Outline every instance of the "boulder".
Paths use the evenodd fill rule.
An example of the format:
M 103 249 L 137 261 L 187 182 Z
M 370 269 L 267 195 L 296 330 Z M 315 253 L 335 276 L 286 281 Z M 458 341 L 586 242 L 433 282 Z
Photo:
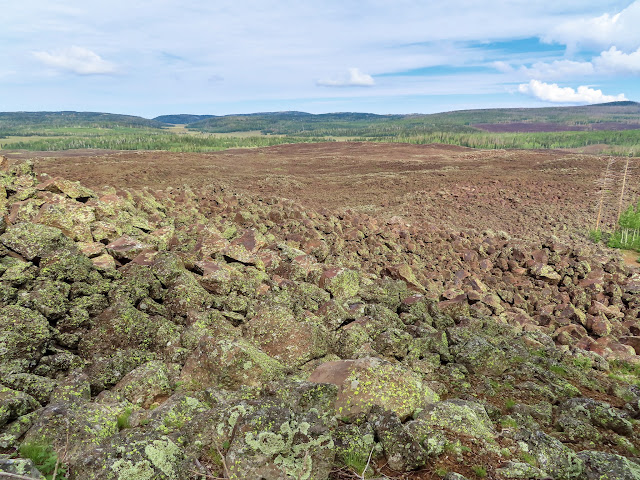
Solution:
M 360 275 L 356 271 L 343 268 L 332 267 L 324 271 L 320 277 L 319 282 L 319 286 L 329 292 L 333 297 L 340 298 L 342 297 L 347 298 L 355 296 L 358 292 L 360 287 Z
M 270 305 L 259 309 L 256 315 L 248 321 L 244 328 L 245 335 L 259 346 L 265 353 L 287 365 L 297 367 L 313 359 L 323 357 L 327 352 L 326 331 L 321 325 L 310 320 L 297 320 L 289 309 L 282 305 Z
M 277 378 L 283 374 L 284 368 L 282 364 L 245 340 L 241 339 L 217 339 L 209 336 L 201 337 L 197 347 L 187 359 L 180 378 L 186 388 L 194 390 L 199 390 L 209 387 L 215 387 L 236 390 L 244 386 L 259 386 L 263 383 Z
M 77 248 L 73 242 L 67 237 L 63 233 L 60 229 L 43 225 L 32 223 L 17 223 L 8 227 L 4 234 L 0 237 L 0 241 L 5 246 L 30 261 L 41 258 L 60 250 L 65 250 L 73 252 L 77 252 Z
M 493 442 L 496 435 L 493 425 L 483 405 L 478 403 L 455 399 L 435 403 L 427 406 L 416 415 L 416 420 L 423 422 L 427 425 L 443 428 L 454 433 L 468 435 L 491 442 Z
M 277 404 L 263 403 L 255 406 L 252 410 L 239 418 L 235 428 L 235 432 L 225 456 L 231 480 L 259 479 L 268 480 L 279 480 L 289 478 L 306 478 L 323 479 L 328 478 L 335 457 L 334 444 L 330 428 L 334 426 L 331 422 L 316 415 L 307 415 L 303 417 L 287 407 Z
M 369 357 L 356 360 L 346 360 L 327 362 L 317 367 L 310 377 L 310 382 L 335 384 L 339 387 L 339 391 L 336 406 L 337 415 L 342 418 L 352 419 L 363 413 L 368 413 L 375 405 L 396 413 L 400 419 L 404 420 L 419 409 L 439 400 L 438 395 L 422 382 L 419 376 L 402 367 L 374 357 Z
M 86 456 L 72 463 L 72 471 L 78 474 L 74 478 L 86 480 L 132 480 L 136 479 L 161 480 L 186 480 L 194 477 L 191 472 L 193 468 L 192 462 L 188 461 L 183 450 L 168 437 L 158 432 L 125 430 L 122 434 L 87 452 Z
M 36 399 L 29 395 L 23 392 L 14 390 L 10 388 L 0 385 L 0 428 L 4 427 L 8 423 L 39 408 L 41 406 Z
M 584 480 L 635 480 L 640 479 L 640 464 L 622 456 L 605 452 L 595 451 L 582 451 L 577 455 L 585 464 Z
M 44 353 L 46 347 L 51 338 L 51 333 L 47 319 L 38 312 L 16 305 L 8 305 L 0 308 L 0 353 L 2 353 L 2 360 L 0 364 L 0 379 L 5 375 L 26 372 L 37 363 Z

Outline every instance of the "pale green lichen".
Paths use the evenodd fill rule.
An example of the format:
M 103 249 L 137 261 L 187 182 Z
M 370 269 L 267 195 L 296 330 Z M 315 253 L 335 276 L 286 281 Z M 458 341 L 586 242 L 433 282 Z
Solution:
M 154 440 L 152 443 L 145 446 L 145 453 L 155 467 L 159 469 L 169 478 L 176 478 L 175 466 L 180 457 L 180 448 L 167 438 Z
M 151 480 L 155 478 L 155 471 L 149 461 L 145 460 L 134 463 L 129 460 L 120 459 L 113 463 L 111 467 L 112 471 L 117 475 L 117 480 Z

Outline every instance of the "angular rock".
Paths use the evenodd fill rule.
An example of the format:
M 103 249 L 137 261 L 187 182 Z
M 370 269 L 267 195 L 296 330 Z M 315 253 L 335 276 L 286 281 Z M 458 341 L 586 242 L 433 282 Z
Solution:
M 74 252 L 78 251 L 75 245 L 69 238 L 67 238 L 60 229 L 32 223 L 18 223 L 8 227 L 4 234 L 0 237 L 0 241 L 8 248 L 23 256 L 27 260 L 31 261 L 37 258 L 41 258 L 59 250 L 65 250 Z
M 323 357 L 327 352 L 326 331 L 317 323 L 310 321 L 298 321 L 289 309 L 281 305 L 276 305 L 261 308 L 254 317 L 250 319 L 244 327 L 245 335 L 259 346 L 262 351 L 286 365 L 297 367 L 313 359 Z
M 23 392 L 14 390 L 10 388 L 0 385 L 0 429 L 8 423 L 41 407 L 35 398 Z
M 401 367 L 377 358 L 370 357 L 356 360 L 347 360 L 328 362 L 321 365 L 312 373 L 309 381 L 319 383 L 330 383 L 339 386 L 339 391 L 336 407 L 338 417 L 353 418 L 363 413 L 368 413 L 375 405 L 396 413 L 400 419 L 404 420 L 418 409 L 426 406 L 439 400 L 438 395 L 422 382 L 416 374 Z
M 107 252 L 116 259 L 122 261 L 130 261 L 143 251 L 149 249 L 151 246 L 127 235 L 125 235 L 106 245 Z
M 200 390 L 211 386 L 233 390 L 237 390 L 244 385 L 249 386 L 257 386 L 280 377 L 284 371 L 283 365 L 243 339 L 232 340 L 227 338 L 218 340 L 208 336 L 201 339 L 195 351 L 187 358 L 180 379 L 187 389 Z
M 478 403 L 454 399 L 435 403 L 427 406 L 416 415 L 416 420 L 423 422 L 430 426 L 440 427 L 455 433 L 468 435 L 491 442 L 493 441 L 496 435 L 493 425 L 484 407 Z
M 332 297 L 341 298 L 347 298 L 355 296 L 358 292 L 360 287 L 360 276 L 358 272 L 342 268 L 329 268 L 322 274 L 319 280 L 319 286 L 331 293 Z
M 0 364 L 0 379 L 5 375 L 19 373 L 28 371 L 30 367 L 35 365 L 42 356 L 51 336 L 48 321 L 39 313 L 29 309 L 15 305 L 8 305 L 0 309 L 0 353 L 2 353 L 2 360 Z
M 640 478 L 640 464 L 619 455 L 597 451 L 582 451 L 577 455 L 585 464 L 584 480 L 636 480 Z

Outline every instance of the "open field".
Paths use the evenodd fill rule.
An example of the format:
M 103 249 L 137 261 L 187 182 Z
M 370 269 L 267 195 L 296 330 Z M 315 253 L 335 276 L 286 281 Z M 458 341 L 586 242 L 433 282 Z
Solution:
M 164 188 L 186 184 L 196 188 L 219 182 L 228 183 L 233 189 L 267 197 L 286 197 L 313 208 L 348 209 L 379 214 L 388 218 L 398 214 L 409 221 L 419 220 L 460 228 L 489 228 L 519 235 L 566 233 L 585 235 L 595 222 L 598 182 L 606 166 L 606 159 L 599 156 L 552 151 L 479 150 L 443 145 L 419 145 L 341 142 L 318 144 L 283 145 L 256 149 L 238 149 L 212 153 L 124 152 L 100 151 L 86 155 L 70 152 L 44 152 L 36 154 L 36 170 L 77 180 L 93 188 L 106 184 L 134 188 Z M 605 207 L 605 220 L 613 225 L 617 205 L 617 191 L 612 191 Z M 624 200 L 626 206 L 640 193 L 638 181 L 629 181 Z M 9 155 L 14 158 L 33 156 L 34 152 Z M 632 170 L 637 163 L 636 159 L 631 162 Z

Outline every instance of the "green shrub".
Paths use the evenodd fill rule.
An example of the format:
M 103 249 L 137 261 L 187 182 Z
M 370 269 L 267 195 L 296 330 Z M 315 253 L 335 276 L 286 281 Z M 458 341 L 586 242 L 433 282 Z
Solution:
M 599 229 L 595 230 L 590 230 L 589 233 L 589 238 L 595 243 L 600 243 L 602 239 L 602 231 Z
M 20 455 L 24 458 L 31 459 L 38 470 L 44 475 L 47 480 L 53 480 L 53 474 L 56 473 L 55 480 L 67 480 L 66 475 L 67 471 L 66 466 L 59 462 L 57 454 L 51 445 L 46 443 L 31 442 L 23 443 L 19 448 Z
M 630 205 L 621 215 L 618 223 L 619 229 L 612 233 L 608 243 L 609 247 L 640 251 L 640 200 L 637 205 Z

